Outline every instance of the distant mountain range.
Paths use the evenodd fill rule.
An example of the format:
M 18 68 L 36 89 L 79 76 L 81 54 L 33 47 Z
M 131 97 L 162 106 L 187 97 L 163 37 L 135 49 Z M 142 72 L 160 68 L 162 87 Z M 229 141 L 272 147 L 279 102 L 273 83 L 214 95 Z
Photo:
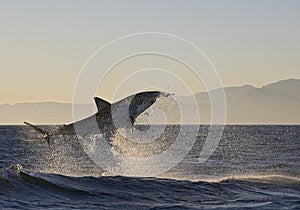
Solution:
M 240 87 L 230 87 L 224 88 L 226 96 L 227 108 L 227 118 L 226 122 L 229 124 L 300 124 L 300 79 L 288 79 L 269 84 L 260 88 L 257 88 L 249 85 L 245 85 Z M 39 102 L 35 103 L 21 103 L 12 105 L 6 104 L 0 105 L 0 124 L 22 124 L 25 119 L 33 123 L 40 124 L 58 124 L 67 123 L 72 121 L 72 104 L 51 102 Z M 207 92 L 199 92 L 194 95 L 198 104 L 202 123 L 209 123 L 211 114 L 209 96 Z M 160 106 L 168 118 L 168 123 L 179 123 L 178 114 L 178 109 L 170 106 L 162 108 L 167 103 L 161 102 L 155 106 Z M 91 109 L 92 104 L 80 104 L 79 106 L 86 110 L 87 108 Z M 186 101 L 192 98 L 190 96 L 182 96 L 181 99 Z M 189 110 L 189 114 L 193 115 L 194 110 Z M 141 118 L 140 123 L 148 123 Z

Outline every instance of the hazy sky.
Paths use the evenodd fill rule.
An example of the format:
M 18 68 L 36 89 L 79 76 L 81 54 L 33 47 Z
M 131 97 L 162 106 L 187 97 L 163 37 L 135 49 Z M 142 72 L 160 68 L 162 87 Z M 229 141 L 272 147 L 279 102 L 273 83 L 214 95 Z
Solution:
M 71 102 L 76 79 L 83 65 L 93 52 L 108 42 L 121 36 L 133 33 L 148 31 L 156 31 L 174 34 L 189 40 L 202 49 L 216 67 L 222 83 L 226 86 L 249 84 L 259 86 L 282 79 L 291 78 L 300 78 L 300 1 L 294 0 L 238 0 L 176 1 L 172 0 L 146 1 L 90 1 L 62 0 L 34 1 L 0 0 L 0 67 L 1 71 L 0 84 L 0 104 L 30 101 L 52 101 Z

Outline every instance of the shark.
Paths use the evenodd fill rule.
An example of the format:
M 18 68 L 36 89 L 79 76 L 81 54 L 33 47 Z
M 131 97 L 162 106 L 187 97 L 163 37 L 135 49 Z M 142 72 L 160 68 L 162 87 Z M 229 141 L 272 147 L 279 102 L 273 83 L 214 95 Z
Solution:
M 144 112 L 154 104 L 158 98 L 163 97 L 167 97 L 173 94 L 157 91 L 147 91 L 145 92 L 140 92 L 122 99 L 114 103 L 111 103 L 105 100 L 98 97 L 94 97 L 94 100 L 97 107 L 97 112 L 94 114 L 81 120 L 68 124 L 64 124 L 60 126 L 52 131 L 47 131 L 39 127 L 28 122 L 24 121 L 24 123 L 32 128 L 44 138 L 47 142 L 49 147 L 51 148 L 50 141 L 51 137 L 60 135 L 65 136 L 72 136 L 78 133 L 86 135 L 87 134 L 100 134 L 98 133 L 106 134 L 110 136 L 115 134 L 118 129 L 127 127 L 131 126 L 132 130 L 137 117 Z

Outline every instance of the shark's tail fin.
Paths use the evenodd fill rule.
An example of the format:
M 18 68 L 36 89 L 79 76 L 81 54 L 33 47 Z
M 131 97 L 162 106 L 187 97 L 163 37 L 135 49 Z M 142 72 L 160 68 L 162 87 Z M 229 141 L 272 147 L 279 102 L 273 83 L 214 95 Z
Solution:
M 51 148 L 50 143 L 50 139 L 51 133 L 47 131 L 41 129 L 34 125 L 32 125 L 32 124 L 25 121 L 24 124 L 25 124 L 31 127 L 36 131 L 47 141 L 49 148 Z

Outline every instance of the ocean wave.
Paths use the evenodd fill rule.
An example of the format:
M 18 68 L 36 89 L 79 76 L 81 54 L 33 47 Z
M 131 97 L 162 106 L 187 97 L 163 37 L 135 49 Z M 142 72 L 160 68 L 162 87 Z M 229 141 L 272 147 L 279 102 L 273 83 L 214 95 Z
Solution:
M 21 200 L 24 204 L 18 204 L 24 207 L 55 207 L 59 202 L 59 206 L 67 208 L 71 206 L 91 208 L 101 207 L 106 208 L 128 208 L 133 207 L 138 208 L 161 209 L 170 208 L 191 209 L 199 207 L 216 208 L 252 207 L 261 208 L 276 208 L 276 206 L 281 206 L 288 200 L 292 206 L 299 206 L 300 195 L 299 178 L 272 175 L 266 176 L 247 176 L 208 181 L 198 181 L 145 177 L 103 176 L 95 177 L 91 176 L 75 177 L 62 175 L 58 174 L 36 173 L 11 168 L 7 169 L 1 169 L 0 182 L 0 205 L 5 205 L 5 201 L 9 200 L 9 204 L 13 203 L 12 200 Z M 285 185 L 281 183 L 289 183 Z
M 300 184 L 300 177 L 291 176 L 278 174 L 260 175 L 247 174 L 243 175 L 236 175 L 228 176 L 213 178 L 206 178 L 190 180 L 195 182 L 202 181 L 215 183 L 234 182 L 244 181 L 262 183 L 268 184 L 266 183 L 273 184 L 278 184 L 282 185 L 287 184 L 287 185 L 292 184 Z

